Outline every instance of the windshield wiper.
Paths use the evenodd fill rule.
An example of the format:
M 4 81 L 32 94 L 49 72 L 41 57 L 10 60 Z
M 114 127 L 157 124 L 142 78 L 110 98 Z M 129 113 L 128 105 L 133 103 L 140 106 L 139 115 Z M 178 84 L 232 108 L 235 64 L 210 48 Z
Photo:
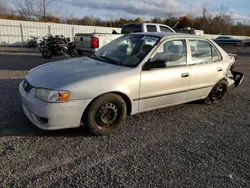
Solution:
M 99 60 L 99 57 L 97 56 L 93 53 L 94 54 L 88 55 L 88 57 Z
M 119 62 L 113 59 L 102 55 L 102 56 L 99 57 L 106 59 L 110 61 L 114 64 L 119 65 Z

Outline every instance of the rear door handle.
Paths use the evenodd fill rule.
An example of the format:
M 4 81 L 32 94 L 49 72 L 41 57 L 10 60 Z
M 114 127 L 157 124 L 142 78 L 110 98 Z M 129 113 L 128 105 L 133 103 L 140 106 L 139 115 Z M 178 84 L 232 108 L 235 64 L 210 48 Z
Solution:
M 223 70 L 220 66 L 219 68 L 217 68 L 218 73 L 219 72 Z
M 181 77 L 189 77 L 189 73 L 183 73 L 182 72 Z

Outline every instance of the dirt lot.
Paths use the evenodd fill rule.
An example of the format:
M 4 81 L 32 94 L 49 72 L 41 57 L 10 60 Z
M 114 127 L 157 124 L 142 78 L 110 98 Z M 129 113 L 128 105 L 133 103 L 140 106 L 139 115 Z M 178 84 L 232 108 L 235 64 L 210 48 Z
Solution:
M 129 187 L 227 187 L 250 187 L 250 72 L 250 48 L 241 49 L 240 55 L 235 68 L 245 74 L 245 80 L 241 86 L 228 94 L 223 102 L 219 104 L 207 106 L 195 103 L 180 105 L 137 115 L 128 118 L 126 122 L 115 135 L 99 137 L 93 137 L 86 133 L 84 128 L 48 132 L 40 130 L 31 124 L 24 115 L 21 109 L 18 91 L 18 85 L 31 68 L 46 62 L 37 51 L 32 50 L 13 48 L 0 48 L 0 187 Z M 231 52 L 236 52 L 236 48 L 226 49 Z

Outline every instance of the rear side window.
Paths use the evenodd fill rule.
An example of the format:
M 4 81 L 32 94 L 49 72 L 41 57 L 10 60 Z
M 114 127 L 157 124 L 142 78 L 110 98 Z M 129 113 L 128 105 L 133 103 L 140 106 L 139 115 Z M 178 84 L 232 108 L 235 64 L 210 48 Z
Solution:
M 122 34 L 127 34 L 131 33 L 142 32 L 141 27 L 141 25 L 137 24 L 131 24 L 123 26 L 121 33 Z
M 147 25 L 146 28 L 147 26 L 147 31 L 150 32 L 157 32 L 157 29 L 155 25 Z
M 214 62 L 219 61 L 221 60 L 221 56 L 219 54 L 216 50 L 209 42 L 201 40 L 190 40 L 191 55 L 192 59 L 191 64 L 203 64 L 210 63 Z
M 173 31 L 166 27 L 162 26 L 160 26 L 160 31 L 164 32 L 173 33 Z

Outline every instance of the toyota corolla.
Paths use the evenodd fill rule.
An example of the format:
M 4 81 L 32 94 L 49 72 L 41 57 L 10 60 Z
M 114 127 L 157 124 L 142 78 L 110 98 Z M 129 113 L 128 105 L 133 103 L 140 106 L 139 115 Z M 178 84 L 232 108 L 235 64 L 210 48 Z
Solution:
M 230 89 L 240 85 L 244 77 L 243 73 L 233 71 L 233 66 L 235 62 L 235 57 L 227 53 L 213 41 L 200 36 L 181 34 L 159 33 L 140 33 L 124 35 L 114 40 L 103 47 L 93 54 L 88 56 L 58 61 L 41 65 L 31 70 L 21 83 L 19 89 L 21 95 L 23 111 L 30 121 L 41 129 L 50 130 L 70 128 L 78 127 L 85 124 L 94 135 L 101 135 L 113 133 L 125 119 L 126 116 L 151 110 L 193 101 L 200 100 L 207 104 L 210 104 L 221 100 Z

